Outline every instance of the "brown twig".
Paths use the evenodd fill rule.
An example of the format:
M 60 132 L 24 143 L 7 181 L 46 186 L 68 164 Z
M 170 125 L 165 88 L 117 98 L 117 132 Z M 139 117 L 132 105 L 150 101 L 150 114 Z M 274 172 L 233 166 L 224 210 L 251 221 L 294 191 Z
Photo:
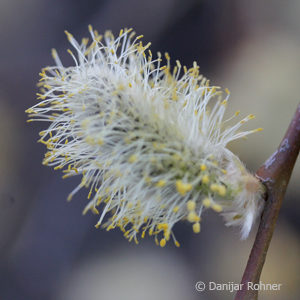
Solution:
M 284 137 L 278 148 L 257 172 L 256 175 L 266 187 L 266 204 L 261 219 L 258 231 L 248 261 L 241 283 L 243 288 L 237 292 L 235 300 L 256 300 L 258 296 L 258 291 L 248 288 L 248 281 L 254 284 L 259 283 L 260 277 L 266 256 L 276 223 L 283 198 L 285 194 L 290 177 L 298 155 L 300 146 L 300 103 Z

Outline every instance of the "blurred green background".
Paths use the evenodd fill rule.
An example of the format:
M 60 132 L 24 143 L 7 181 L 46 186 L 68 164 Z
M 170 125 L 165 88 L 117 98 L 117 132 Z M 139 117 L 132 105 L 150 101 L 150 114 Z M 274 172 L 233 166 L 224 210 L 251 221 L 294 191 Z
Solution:
M 65 0 L 1 0 L 0 5 L 0 189 L 0 299 L 9 300 L 109 300 L 162 299 L 166 300 L 221 299 L 233 299 L 234 295 L 229 292 L 209 291 L 201 293 L 195 291 L 194 285 L 198 281 L 232 282 L 239 283 L 255 234 L 255 229 L 247 241 L 240 241 L 238 231 L 224 226 L 221 217 L 208 211 L 204 214 L 201 234 L 195 235 L 187 224 L 176 225 L 175 233 L 181 244 L 179 249 L 170 243 L 163 249 L 147 238 L 138 245 L 128 243 L 117 230 L 108 232 L 93 228 L 98 218 L 90 214 L 82 218 L 81 212 L 86 202 L 87 192 L 83 191 L 70 203 L 66 202 L 67 195 L 80 179 L 61 180 L 61 174 L 43 166 L 41 162 L 45 148 L 36 142 L 42 124 L 27 124 L 24 110 L 36 102 L 35 96 L 39 70 L 46 65 L 53 64 L 49 50 L 54 46 L 67 64 L 71 62 L 65 51 L 69 46 L 63 30 L 68 29 L 77 39 L 88 35 L 87 25 L 92 24 L 100 33 L 110 29 L 117 34 L 122 27 L 133 27 L 138 34 L 144 34 L 144 42 L 152 41 L 152 52 L 168 50 L 173 61 L 179 58 L 182 64 L 189 65 L 195 60 L 199 63 L 201 71 L 214 84 L 229 88 L 231 93 L 228 115 L 239 108 L 244 116 L 252 112 L 257 117 L 248 127 L 263 127 L 264 131 L 231 145 L 232 150 L 240 156 L 250 170 L 255 171 L 275 149 L 283 136 L 299 100 L 300 64 L 300 0 L 273 1 L 219 0 L 81 0 L 77 1 Z M 298 161 L 293 174 L 262 275 L 262 281 L 266 283 L 283 283 L 281 290 L 261 292 L 261 300 L 295 300 L 300 298 L 300 205 L 299 201 L 300 165 Z

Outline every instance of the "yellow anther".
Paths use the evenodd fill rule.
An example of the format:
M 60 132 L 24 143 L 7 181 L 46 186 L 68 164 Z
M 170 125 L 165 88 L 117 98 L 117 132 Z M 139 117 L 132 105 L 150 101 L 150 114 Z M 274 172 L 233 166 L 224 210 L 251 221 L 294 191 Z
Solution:
M 240 113 L 240 111 L 236 111 L 235 114 L 235 116 L 238 116 Z
M 173 89 L 172 94 L 172 99 L 173 101 L 177 101 L 178 99 L 177 90 L 175 89 Z
M 218 164 L 218 161 L 214 160 L 216 161 L 212 161 L 212 165 L 216 166 L 217 168 Z
M 98 215 L 99 213 L 98 209 L 96 207 L 92 207 L 91 209 L 93 213 Z
M 252 131 L 257 132 L 263 131 L 263 128 L 258 128 Z
M 156 184 L 157 187 L 164 187 L 166 185 L 166 181 L 164 180 L 159 180 Z
M 26 110 L 25 113 L 37 113 L 31 108 L 30 108 Z
M 225 88 L 226 95 L 227 93 L 229 96 L 230 92 L 228 89 L 229 88 Z
M 256 118 L 254 117 L 256 116 L 252 114 L 251 113 L 248 117 L 249 120 Z
M 205 171 L 207 168 L 205 164 L 201 164 L 200 166 L 200 170 L 203 171 Z
M 169 227 L 167 223 L 160 223 L 157 225 L 157 229 L 159 230 L 163 230 L 166 231 L 168 228 Z
M 107 197 L 103 200 L 104 203 L 108 203 L 111 199 L 109 196 Z
M 128 204 L 127 202 L 127 208 L 129 208 L 129 209 L 133 207 L 133 205 L 130 201 Z
M 56 49 L 52 48 L 54 49 L 51 49 L 51 54 L 54 60 L 55 59 L 56 59 L 58 55 L 57 56 L 57 52 Z
M 85 57 L 86 56 L 92 51 L 90 50 L 93 50 L 97 44 L 96 40 L 95 42 L 94 40 L 84 53 Z
M 93 137 L 89 136 L 88 135 L 85 139 L 86 142 L 91 145 L 95 145 L 95 142 Z
M 226 105 L 228 101 L 226 99 L 222 101 L 221 104 L 222 105 Z
M 226 187 L 224 185 L 218 184 L 211 184 L 210 186 L 210 190 L 214 192 L 216 192 L 221 196 L 225 196 L 226 194 Z
M 216 88 L 215 86 L 211 88 L 211 93 L 214 94 L 216 92 L 217 86 Z
M 69 49 L 67 49 L 67 52 L 71 55 L 73 56 L 74 55 L 72 51 Z
M 86 46 L 88 43 L 89 39 L 87 38 L 82 38 L 82 44 Z
M 153 147 L 158 150 L 164 149 L 165 148 L 165 144 L 154 142 L 152 142 Z
M 221 196 L 225 196 L 226 194 L 226 187 L 223 185 L 219 185 L 218 190 L 219 195 Z
M 159 244 L 161 247 L 165 247 L 166 243 L 166 241 L 163 237 L 163 239 L 161 239 Z
M 151 46 L 151 42 L 148 42 L 146 46 L 144 46 L 144 51 Z
M 73 37 L 73 35 L 66 30 L 64 32 L 66 35 L 69 41 L 71 41 Z
M 145 176 L 144 179 L 147 184 L 150 184 L 152 180 L 151 181 L 151 177 L 147 176 Z
M 217 192 L 219 189 L 219 185 L 217 184 L 211 184 L 210 186 L 210 190 L 214 192 Z
M 176 188 L 180 195 L 181 194 L 183 196 L 188 192 L 192 190 L 192 184 L 187 183 L 183 183 L 182 180 L 177 180 L 176 183 Z
M 178 154 L 176 153 L 172 155 L 172 158 L 176 160 L 176 161 L 180 161 L 181 160 L 181 156 Z
M 200 223 L 198 222 L 193 224 L 193 229 L 194 233 L 199 233 L 200 231 Z
M 223 210 L 221 205 L 215 203 L 211 206 L 213 210 L 217 212 L 221 212 Z
M 46 96 L 43 95 L 39 93 L 37 93 L 35 94 L 39 97 L 36 99 L 42 99 L 42 100 L 46 99 Z M 40 103 L 39 106 L 45 106 L 45 104 L 44 103 Z
M 90 208 L 89 206 L 86 206 L 83 211 L 82 214 L 82 215 L 86 215 L 86 214 Z
M 93 32 L 93 28 L 91 24 L 88 25 L 88 30 L 91 32 Z
M 196 205 L 195 201 L 189 200 L 186 205 L 187 205 L 187 209 L 190 211 L 194 211 L 196 207 Z
M 207 197 L 208 198 L 204 198 L 202 202 L 204 207 L 209 208 L 211 205 L 211 199 Z
M 135 163 L 133 162 L 137 161 L 137 155 L 134 154 L 130 156 L 128 160 L 129 163 Z
M 108 226 L 106 230 L 109 231 L 115 227 L 111 224 L 111 225 Z
M 174 242 L 176 247 L 180 247 L 180 244 L 177 240 Z
M 167 242 L 170 238 L 170 234 L 171 234 L 170 230 L 166 230 L 164 233 L 164 236 Z
M 196 211 L 193 211 L 189 212 L 189 213 L 187 217 L 187 220 L 192 223 L 197 222 L 201 221 L 200 220 L 200 217 L 194 212 Z
M 208 175 L 204 175 L 202 178 L 202 183 L 207 184 L 208 184 L 210 180 Z
M 175 206 L 173 209 L 173 212 L 176 213 L 179 211 L 179 206 Z
M 97 201 L 96 205 L 100 205 L 100 204 L 102 201 L 102 197 L 99 196 L 97 200 Z

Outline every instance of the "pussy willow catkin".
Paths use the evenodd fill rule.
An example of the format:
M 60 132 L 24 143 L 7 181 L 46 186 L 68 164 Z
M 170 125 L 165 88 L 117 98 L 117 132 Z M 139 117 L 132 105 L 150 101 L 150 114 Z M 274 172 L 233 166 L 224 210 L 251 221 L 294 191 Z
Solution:
M 40 102 L 27 110 L 31 121 L 44 121 L 50 125 L 40 133 L 40 141 L 48 147 L 43 164 L 63 170 L 64 178 L 77 175 L 82 175 L 82 181 L 69 195 L 69 200 L 82 186 L 89 189 L 88 196 L 89 202 L 83 212 L 91 211 L 100 215 L 96 228 L 101 225 L 109 230 L 119 226 L 127 239 L 138 242 L 138 236 L 144 237 L 147 232 L 155 238 L 156 243 L 163 247 L 170 238 L 179 246 L 172 229 L 175 223 L 184 219 L 191 224 L 194 232 L 199 234 L 202 211 L 209 208 L 223 215 L 227 225 L 240 225 L 242 238 L 247 237 L 255 220 L 262 210 L 262 187 L 258 180 L 246 170 L 239 158 L 226 148 L 228 143 L 260 130 L 240 131 L 241 125 L 254 118 L 252 114 L 234 122 L 239 112 L 227 119 L 223 118 L 230 92 L 226 89 L 224 94 L 219 87 L 213 86 L 200 74 L 196 62 L 189 70 L 178 61 L 172 69 L 168 52 L 163 57 L 159 52 L 155 59 L 149 49 L 150 43 L 143 46 L 140 35 L 136 37 L 131 29 L 121 30 L 117 38 L 109 31 L 102 36 L 89 27 L 92 42 L 85 38 L 79 44 L 70 33 L 65 32 L 75 51 L 68 50 L 75 63 L 73 67 L 64 67 L 56 51 L 51 51 L 56 65 L 42 69 L 40 82 L 41 92 L 37 95 Z

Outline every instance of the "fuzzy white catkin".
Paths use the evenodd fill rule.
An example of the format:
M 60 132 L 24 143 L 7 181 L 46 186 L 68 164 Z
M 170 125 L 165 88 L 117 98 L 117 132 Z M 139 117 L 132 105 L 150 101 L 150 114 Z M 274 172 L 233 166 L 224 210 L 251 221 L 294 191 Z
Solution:
M 40 74 L 41 91 L 38 95 L 40 102 L 26 111 L 32 119 L 27 121 L 49 121 L 49 127 L 41 132 L 39 141 L 45 144 L 48 150 L 42 163 L 64 171 L 65 177 L 82 174 L 82 182 L 69 194 L 69 200 L 82 187 L 89 187 L 88 202 L 84 214 L 89 210 L 100 215 L 96 228 L 102 224 L 108 230 L 119 226 L 127 239 L 137 241 L 139 233 L 144 237 L 146 232 L 155 237 L 156 243 L 163 247 L 170 238 L 179 246 L 172 230 L 174 224 L 181 220 L 186 220 L 191 223 L 195 233 L 200 232 L 200 217 L 204 209 L 211 208 L 223 215 L 227 225 L 241 226 L 242 238 L 246 238 L 263 207 L 262 188 L 258 180 L 246 170 L 240 159 L 226 148 L 228 143 L 261 129 L 240 132 L 240 127 L 255 116 L 250 115 L 230 125 L 239 113 L 224 121 L 224 114 L 229 96 L 227 88 L 224 96 L 219 87 L 213 86 L 200 74 L 198 65 L 194 63 L 192 68 L 188 69 L 177 61 L 175 67 L 171 70 L 169 54 L 165 54 L 165 66 L 160 52 L 155 60 L 149 48 L 150 43 L 145 46 L 140 42 L 141 36 L 136 37 L 131 29 L 122 30 L 116 39 L 111 32 L 106 32 L 103 38 L 89 26 L 92 42 L 85 39 L 79 44 L 70 33 L 65 32 L 76 53 L 68 50 L 76 65 L 64 68 L 55 50 L 51 51 L 57 66 L 44 68 Z

